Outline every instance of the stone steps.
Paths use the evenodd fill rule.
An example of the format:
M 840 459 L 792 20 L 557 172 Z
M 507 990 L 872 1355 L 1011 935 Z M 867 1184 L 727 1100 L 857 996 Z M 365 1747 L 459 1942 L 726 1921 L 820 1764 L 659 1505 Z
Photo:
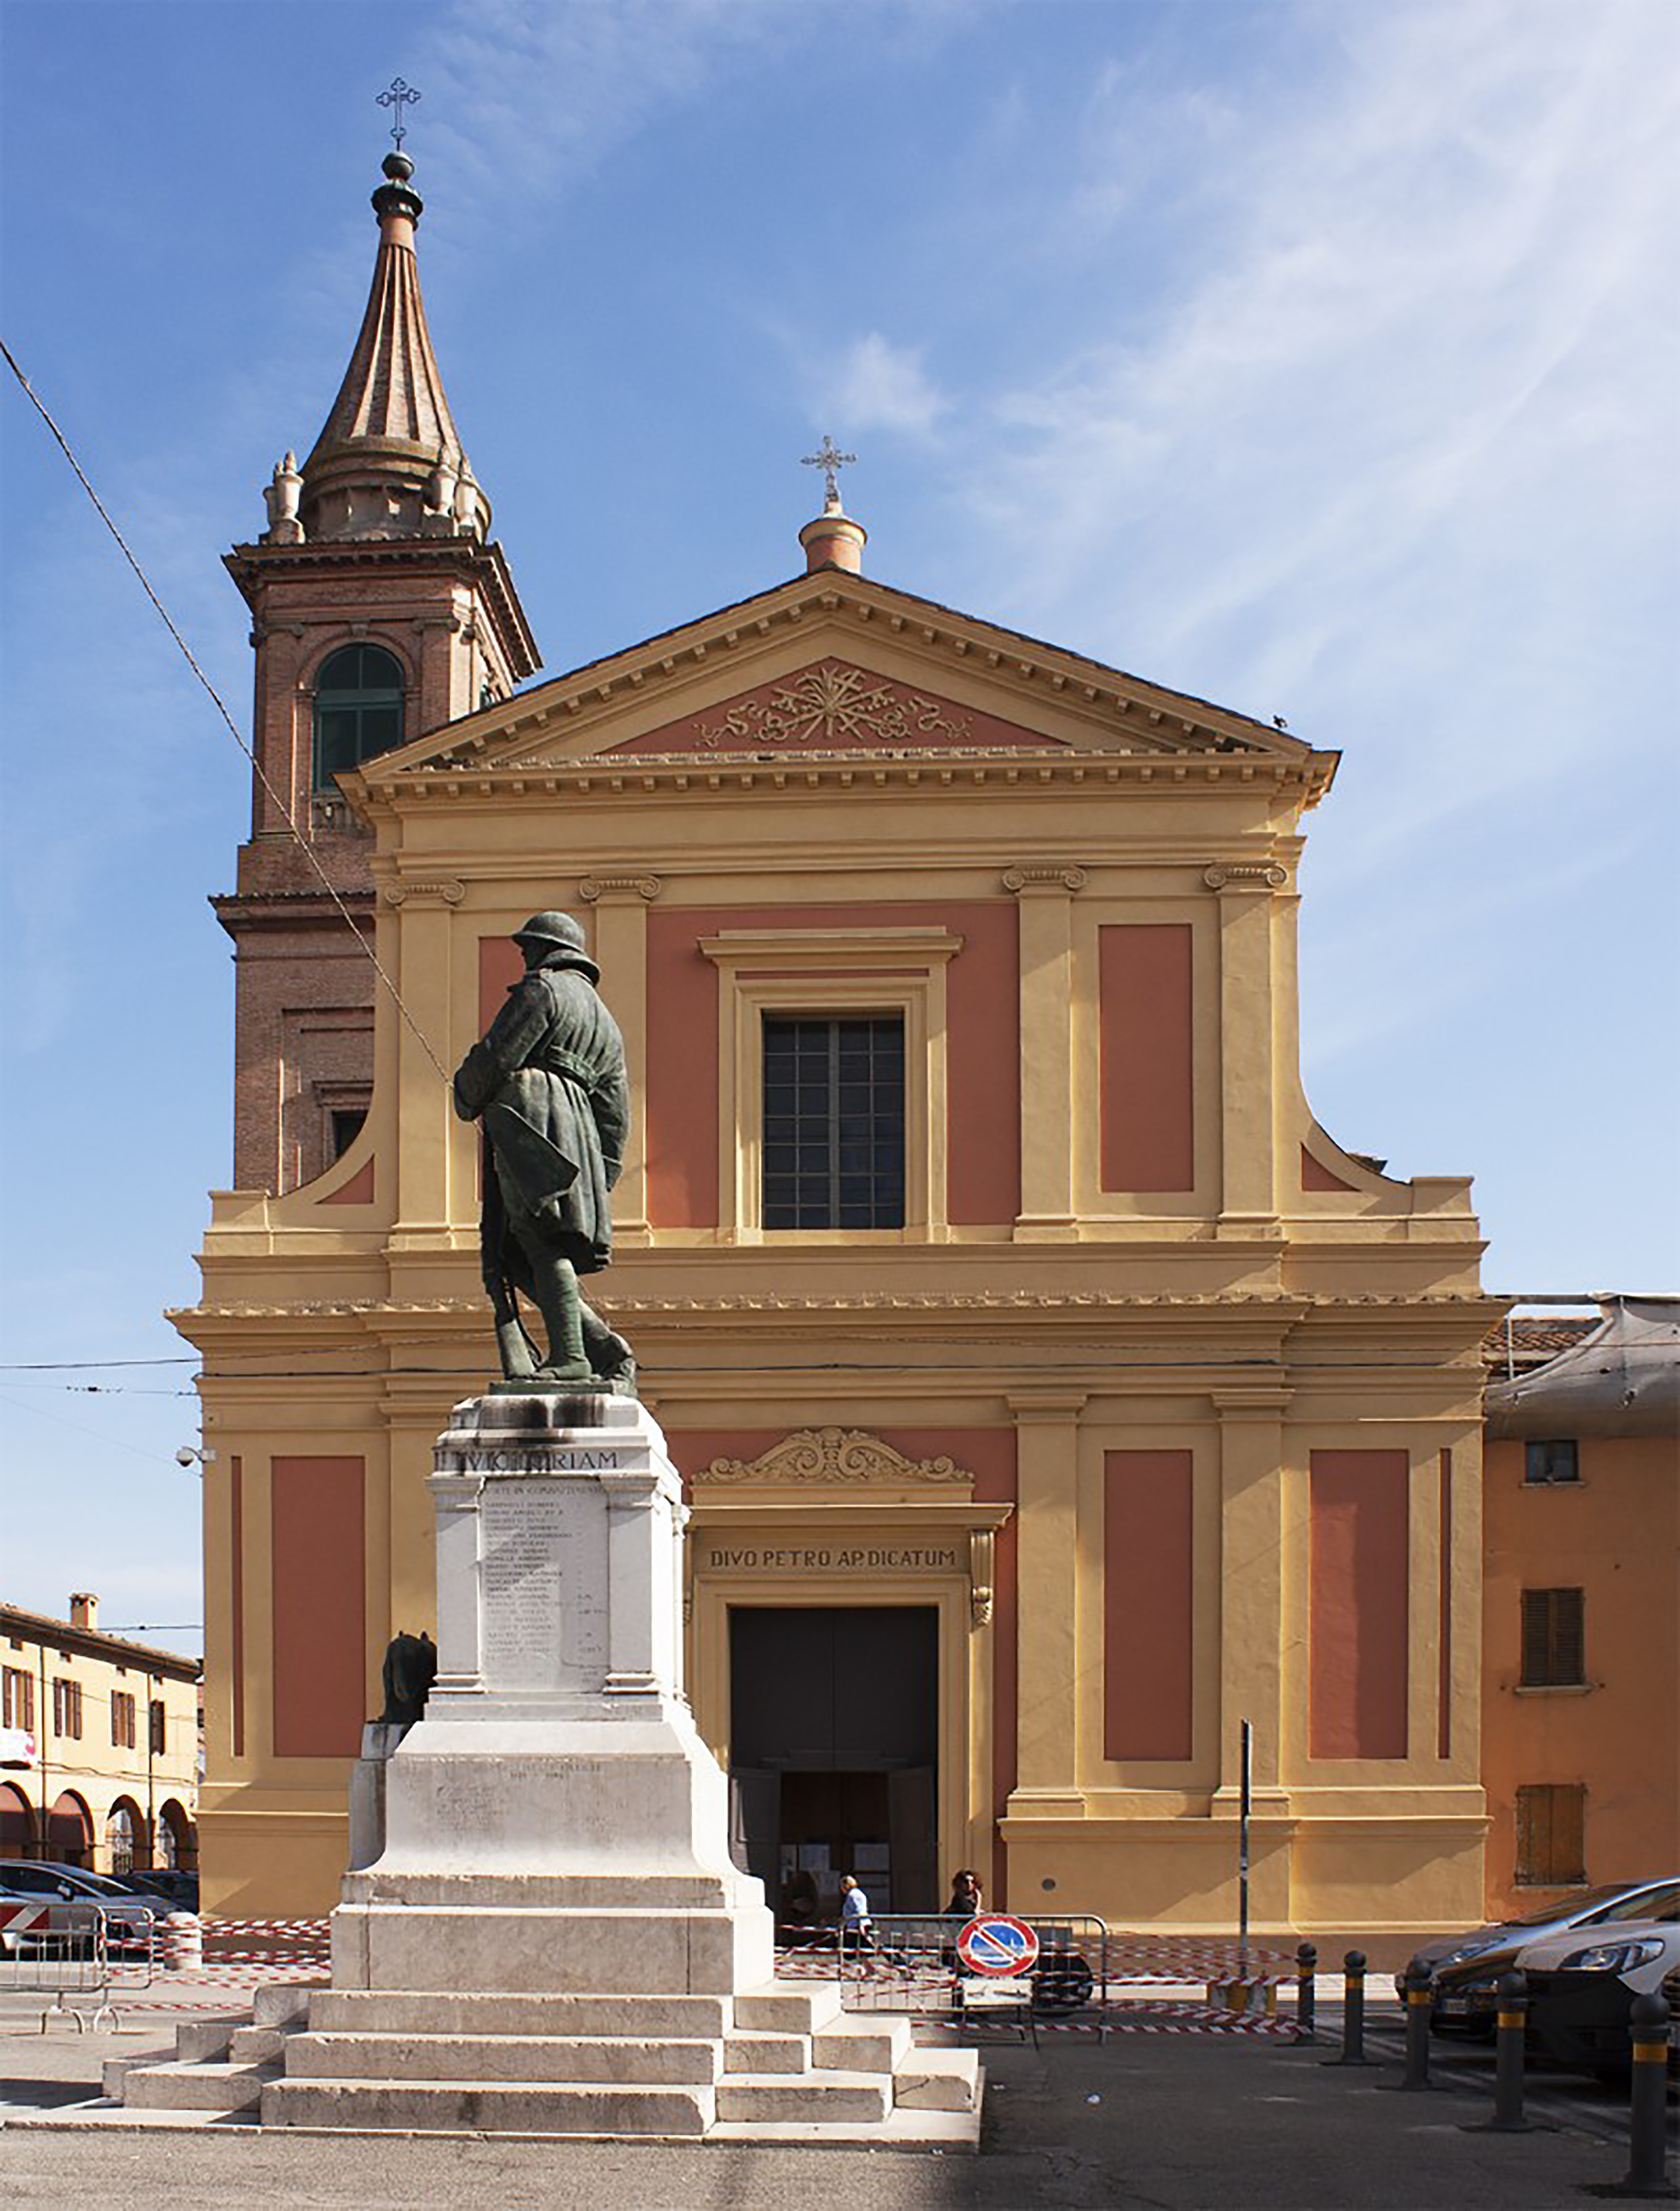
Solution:
M 733 2003 L 734 2023 L 737 2028 L 769 2032 L 810 2033 L 842 2016 L 842 1990 L 839 1982 L 762 1984 L 736 1994 Z
M 728 2122 L 767 2121 L 814 2123 L 878 2124 L 885 2122 L 893 2110 L 893 2081 L 889 2075 L 815 2071 L 798 2077 L 769 2075 L 725 2076 L 717 2086 L 717 2119 Z
M 917 2049 L 907 2054 L 895 2075 L 895 2108 L 901 2112 L 978 2114 L 982 2080 L 979 2051 L 972 2048 Z
M 285 2054 L 288 2080 L 568 2084 L 711 2085 L 719 2073 L 719 2044 L 713 2038 L 635 2038 L 628 2036 L 449 2035 L 379 2032 L 318 2032 L 312 2031 L 291 2037 Z
M 380 2130 L 701 2137 L 716 2117 L 716 2090 L 709 2085 L 679 2086 L 291 2079 L 271 2080 L 261 2090 L 260 2115 L 264 2126 Z
M 913 2033 L 907 2019 L 879 2017 L 837 2020 L 816 2032 L 811 2038 L 811 2060 L 815 2069 L 880 2073 L 892 2077 L 913 2047 Z
M 736 1995 L 263 1989 L 251 2017 L 190 2021 L 178 2029 L 174 2063 L 112 2063 L 105 2089 L 136 2121 L 242 2115 L 275 2127 L 800 2141 L 909 2142 L 976 2146 L 981 2074 L 973 2050 L 917 2049 L 906 2019 L 843 2012 L 838 1983 L 764 1983 Z
M 288 2043 L 296 2038 L 295 2028 L 263 2026 L 252 2024 L 236 2029 L 226 2052 L 229 2059 L 237 2063 L 255 2065 L 271 2064 L 282 2058 Z
M 264 2087 L 276 2078 L 273 2065 L 247 2065 L 220 2061 L 141 2066 L 128 2070 L 120 2085 L 124 2109 L 228 2112 L 252 2109 L 259 2104 Z
M 652 1996 L 619 1993 L 489 1993 L 317 1990 L 309 1993 L 307 2019 L 312 2032 L 346 2032 L 365 2031 L 452 2035 L 497 2035 L 721 2037 L 731 2025 L 731 2000 L 727 1996 L 683 1994 Z
M 810 2038 L 799 2034 L 730 2032 L 723 2038 L 723 2074 L 802 2074 L 812 2065 Z

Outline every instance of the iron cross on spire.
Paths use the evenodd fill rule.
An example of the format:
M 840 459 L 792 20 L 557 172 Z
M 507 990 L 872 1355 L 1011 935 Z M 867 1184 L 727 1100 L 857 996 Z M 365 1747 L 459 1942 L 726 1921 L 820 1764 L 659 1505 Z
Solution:
M 816 454 L 802 457 L 802 464 L 822 468 L 825 475 L 826 498 L 837 505 L 840 498 L 836 471 L 841 467 L 856 463 L 856 454 L 839 451 L 826 433 L 821 447 Z
M 376 96 L 377 103 L 385 108 L 395 108 L 395 116 L 391 134 L 399 152 L 407 131 L 403 115 L 405 105 L 417 102 L 422 97 L 422 94 L 409 87 L 400 76 L 393 78 L 389 89 Z

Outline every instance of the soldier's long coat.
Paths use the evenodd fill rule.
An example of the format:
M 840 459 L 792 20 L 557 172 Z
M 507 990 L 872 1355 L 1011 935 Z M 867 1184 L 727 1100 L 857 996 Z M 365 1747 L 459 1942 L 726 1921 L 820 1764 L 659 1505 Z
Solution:
M 487 1034 L 467 1055 L 453 1081 L 457 1110 L 464 1118 L 480 1118 L 492 1106 L 511 1109 L 543 1142 L 515 1147 L 496 1138 L 500 1116 L 491 1114 L 482 1228 L 487 1279 L 492 1266 L 522 1289 L 529 1289 L 524 1246 L 545 1246 L 568 1258 L 579 1273 L 597 1271 L 609 1263 L 611 1247 L 610 1191 L 619 1176 L 628 1124 L 628 1091 L 621 1033 L 589 979 L 561 955 L 517 980 Z M 540 1162 L 549 1148 L 558 1156 L 545 1173 Z

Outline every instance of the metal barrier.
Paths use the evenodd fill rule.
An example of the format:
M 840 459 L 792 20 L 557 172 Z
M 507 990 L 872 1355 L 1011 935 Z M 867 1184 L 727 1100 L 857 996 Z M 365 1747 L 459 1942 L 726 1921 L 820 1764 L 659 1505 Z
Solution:
M 1086 2026 L 1101 2038 L 1107 2032 L 1107 1994 L 1110 1977 L 1109 1933 L 1105 1922 L 1090 1915 L 1020 1916 L 1038 1939 L 1038 1954 L 1032 1966 L 1016 1976 L 972 1974 L 957 1956 L 957 1941 L 966 1919 L 949 1915 L 879 1915 L 863 1935 L 847 1932 L 838 1936 L 833 1969 L 841 1981 L 843 2005 L 851 2011 L 903 2013 L 963 2023 L 1007 2023 L 1034 2033 L 1044 2024 Z M 975 1990 L 1007 1991 L 1002 1999 L 995 1993 L 970 2002 Z
M 112 1991 L 148 1987 L 155 1975 L 156 1918 L 149 1912 L 118 1917 L 89 1901 L 55 1899 L 11 1910 L 0 1929 L 0 1993 L 51 1996 L 55 2000 L 40 2013 L 42 2032 L 53 2017 L 74 2017 L 79 2032 L 115 2021 Z M 92 1997 L 89 2008 L 66 2000 Z

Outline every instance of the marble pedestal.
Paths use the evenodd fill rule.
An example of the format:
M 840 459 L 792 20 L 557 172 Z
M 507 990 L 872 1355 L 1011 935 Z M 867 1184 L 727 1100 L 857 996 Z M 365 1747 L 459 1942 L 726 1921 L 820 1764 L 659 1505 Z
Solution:
M 384 1853 L 347 1877 L 332 1927 L 335 1988 L 549 1993 L 727 1994 L 771 1975 L 773 1927 L 761 1887 L 728 1858 L 726 1779 L 698 1735 L 681 1687 L 682 1490 L 655 1421 L 637 1402 L 616 1396 L 497 1394 L 464 1402 L 438 1445 L 431 1482 L 437 1516 L 439 1670 L 424 1714 L 385 1762 Z
M 639 1405 L 618 1398 L 499 1394 L 461 1403 L 437 1449 L 439 1671 L 422 1721 L 402 1735 L 372 1728 L 356 1778 L 355 1846 L 332 1924 L 332 1988 L 261 1992 L 262 2014 L 185 2063 L 134 2068 L 121 2087 L 126 2113 L 258 2110 L 264 2126 L 749 2141 L 889 2142 L 973 2149 L 978 2143 L 980 2082 L 973 2051 L 915 2049 L 907 2020 L 845 2012 L 838 1982 L 773 1978 L 773 1923 L 760 1887 L 728 1858 L 726 1780 L 695 1731 L 681 1681 L 681 1491 L 656 1424 Z

